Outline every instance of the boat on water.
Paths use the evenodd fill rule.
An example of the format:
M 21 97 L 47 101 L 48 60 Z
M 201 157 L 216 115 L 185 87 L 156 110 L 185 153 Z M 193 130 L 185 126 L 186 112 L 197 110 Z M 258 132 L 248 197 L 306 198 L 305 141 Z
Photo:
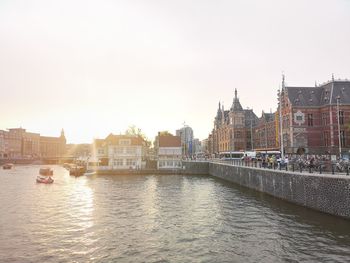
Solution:
M 85 167 L 81 166 L 74 166 L 76 167 L 71 167 L 69 171 L 69 174 L 72 176 L 80 176 L 84 175 L 85 171 L 86 171 Z
M 54 180 L 49 176 L 39 176 L 41 175 L 37 176 L 36 181 L 38 183 L 50 184 L 54 182 Z
M 14 165 L 11 163 L 7 163 L 2 166 L 4 170 L 5 169 L 12 169 Z
M 53 174 L 53 170 L 49 167 L 43 167 L 45 168 L 40 168 L 39 173 L 41 175 L 48 176 L 52 176 Z
M 92 176 L 97 174 L 95 170 L 88 170 L 83 174 L 86 176 Z

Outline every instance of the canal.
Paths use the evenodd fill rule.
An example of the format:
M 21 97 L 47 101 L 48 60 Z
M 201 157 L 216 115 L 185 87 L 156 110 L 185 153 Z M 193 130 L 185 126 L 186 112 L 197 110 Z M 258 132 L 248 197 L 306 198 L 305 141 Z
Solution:
M 327 262 L 350 262 L 350 221 L 324 214 L 291 204 L 251 190 L 208 176 L 170 175 L 135 175 L 123 176 L 71 177 L 66 170 L 58 166 L 54 167 L 54 183 L 50 185 L 36 184 L 35 180 L 39 170 L 39 166 L 17 166 L 12 170 L 0 170 L 0 262 Z

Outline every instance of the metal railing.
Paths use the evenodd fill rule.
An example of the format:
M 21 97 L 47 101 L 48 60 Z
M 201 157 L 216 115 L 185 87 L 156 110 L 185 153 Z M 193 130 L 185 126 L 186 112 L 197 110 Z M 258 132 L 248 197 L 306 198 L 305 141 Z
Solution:
M 280 163 L 276 161 L 274 162 L 264 162 L 260 160 L 228 160 L 216 159 L 212 159 L 188 160 L 191 162 L 205 162 L 222 163 L 235 166 L 246 167 L 258 168 L 262 169 L 281 170 L 291 172 L 304 173 L 329 174 L 336 175 L 334 174 L 345 175 L 350 175 L 350 163 L 341 164 L 340 162 L 334 162 L 328 161 L 322 162 L 316 163 L 318 164 L 307 165 L 301 162 L 296 162 Z

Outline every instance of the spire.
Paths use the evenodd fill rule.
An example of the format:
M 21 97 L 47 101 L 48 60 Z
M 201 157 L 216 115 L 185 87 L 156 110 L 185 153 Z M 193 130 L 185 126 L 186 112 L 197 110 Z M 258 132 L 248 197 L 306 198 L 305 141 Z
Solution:
M 282 90 L 284 90 L 285 86 L 285 76 L 283 72 L 282 74 Z
M 231 107 L 231 111 L 242 111 L 243 109 L 238 98 L 237 93 L 237 89 L 235 89 L 235 96 L 233 100 L 232 106 Z
M 332 82 L 334 82 L 334 73 L 332 73 Z
M 64 130 L 62 127 L 61 132 L 61 137 L 65 137 Z

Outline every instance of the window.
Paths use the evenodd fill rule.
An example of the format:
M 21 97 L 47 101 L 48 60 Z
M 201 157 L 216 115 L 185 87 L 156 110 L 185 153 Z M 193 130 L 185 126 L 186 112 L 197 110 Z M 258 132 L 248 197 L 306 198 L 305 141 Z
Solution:
M 128 139 L 122 139 L 120 140 L 119 141 L 119 145 L 130 145 L 131 143 L 132 142 Z
M 126 165 L 129 166 L 134 166 L 135 164 L 135 160 L 131 159 L 127 159 L 126 161 Z
M 115 147 L 114 149 L 114 153 L 118 154 L 122 154 L 123 152 L 123 147 Z
M 126 149 L 126 153 L 129 154 L 135 154 L 135 148 L 129 147 L 127 148 Z
M 340 131 L 340 136 L 341 146 L 344 147 L 345 145 L 345 138 L 346 140 L 345 135 L 345 131 L 343 130 Z
M 327 146 L 325 147 L 329 146 L 329 132 L 327 131 L 325 131 L 323 135 L 324 146 Z
M 328 125 L 328 114 L 326 113 L 322 113 L 322 124 L 324 125 Z
M 339 111 L 339 121 L 340 125 L 343 125 L 344 123 L 344 111 Z
M 308 126 L 313 126 L 313 114 L 308 114 L 307 116 Z
M 303 121 L 303 117 L 299 115 L 297 117 L 296 115 L 296 120 L 299 121 Z

